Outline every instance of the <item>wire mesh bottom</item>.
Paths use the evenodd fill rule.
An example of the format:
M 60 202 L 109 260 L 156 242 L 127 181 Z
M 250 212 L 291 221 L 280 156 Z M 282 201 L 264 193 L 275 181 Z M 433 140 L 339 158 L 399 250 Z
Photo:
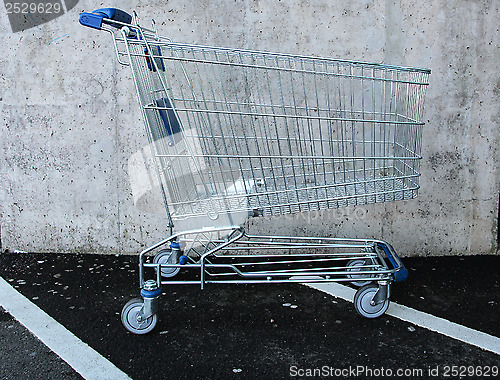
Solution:
M 259 193 L 258 186 L 253 193 L 222 196 L 216 196 L 191 202 L 185 202 L 173 205 L 173 218 L 204 216 L 215 218 L 222 213 L 248 211 L 250 216 L 255 215 L 271 216 L 323 210 L 327 209 L 361 205 L 392 201 L 408 200 L 417 197 L 418 187 L 410 178 L 388 178 L 386 179 L 372 179 L 355 183 L 327 185 L 293 189 L 278 188 L 271 192 Z

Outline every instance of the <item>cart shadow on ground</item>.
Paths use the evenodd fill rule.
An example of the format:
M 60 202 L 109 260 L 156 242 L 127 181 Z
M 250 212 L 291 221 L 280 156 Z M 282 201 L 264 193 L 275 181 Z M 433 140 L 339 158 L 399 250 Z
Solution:
M 346 369 L 355 367 L 361 369 L 422 369 L 424 374 L 439 366 L 442 372 L 446 366 L 498 366 L 499 355 L 441 335 L 386 315 L 371 321 L 356 314 L 353 304 L 298 284 L 211 285 L 202 290 L 198 286 L 188 285 L 165 286 L 161 297 L 158 324 L 152 333 L 142 336 L 130 334 L 121 326 L 120 313 L 123 305 L 130 299 L 138 296 L 137 256 L 5 253 L 0 256 L 0 275 L 25 296 L 134 379 L 149 379 L 157 376 L 174 379 L 253 378 L 270 379 L 287 378 L 297 374 L 307 375 L 306 369 Z M 498 318 L 500 307 L 500 275 L 493 269 L 500 265 L 500 256 L 478 256 L 474 257 L 409 258 L 404 261 L 410 272 L 409 281 L 393 286 L 391 301 L 407 306 L 498 337 L 500 333 Z

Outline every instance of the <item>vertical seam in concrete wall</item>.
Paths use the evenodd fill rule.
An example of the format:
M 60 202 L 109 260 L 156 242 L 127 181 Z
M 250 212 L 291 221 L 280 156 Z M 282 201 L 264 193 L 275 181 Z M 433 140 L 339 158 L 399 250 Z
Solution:
M 121 209 L 120 205 L 121 201 L 120 196 L 120 184 L 122 180 L 120 160 L 117 154 L 115 154 L 116 160 L 116 167 L 117 175 L 116 173 L 117 183 L 117 205 L 118 227 L 118 247 L 119 253 L 122 253 L 124 249 L 123 242 L 121 236 Z M 116 145 L 119 148 L 120 144 L 120 139 L 119 128 L 117 120 L 117 100 L 114 103 L 114 117 L 113 119 L 114 121 Z M 117 86 L 116 82 L 118 77 L 115 75 L 114 83 L 115 91 L 115 96 L 117 96 Z M 117 149 L 117 152 L 121 152 L 121 150 Z M 117 65 L 116 60 L 114 65 Z
M 112 96 L 114 96 L 113 109 L 113 124 L 115 135 L 113 158 L 115 163 L 116 195 L 116 199 L 117 205 L 116 204 L 117 232 L 117 245 L 118 253 L 122 253 L 123 249 L 123 245 L 121 237 L 121 228 L 120 205 L 121 200 L 120 197 L 120 180 L 121 182 L 120 163 L 121 157 L 119 157 L 120 148 L 119 135 L 117 119 L 117 90 L 117 84 L 118 70 L 121 68 L 119 64 L 116 59 L 113 59 L 113 69 Z
M 404 40 L 405 36 L 403 26 L 403 15 L 400 0 L 386 0 L 385 29 L 385 59 L 387 64 L 405 65 L 405 42 Z
M 499 190 L 498 205 L 497 226 L 497 241 L 496 252 L 498 253 L 500 250 L 500 188 Z M 0 237 L 1 239 L 1 235 Z

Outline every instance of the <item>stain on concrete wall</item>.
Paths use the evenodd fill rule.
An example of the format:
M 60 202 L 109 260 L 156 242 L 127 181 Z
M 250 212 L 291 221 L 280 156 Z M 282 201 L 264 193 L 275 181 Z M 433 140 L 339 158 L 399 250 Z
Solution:
M 425 112 L 421 189 L 417 200 L 381 204 L 276 218 L 253 218 L 246 225 L 252 233 L 371 237 L 389 240 L 403 255 L 429 255 L 493 253 L 497 251 L 500 149 L 498 97 L 499 91 L 498 2 L 485 0 L 469 1 L 440 1 L 421 3 L 405 0 L 332 2 L 324 0 L 306 1 L 209 0 L 188 2 L 179 0 L 141 2 L 126 0 L 103 4 L 137 11 L 143 22 L 155 17 L 159 31 L 177 41 L 324 56 L 431 68 L 432 72 Z M 160 196 L 151 197 L 149 207 L 136 207 L 128 174 L 129 159 L 144 147 L 146 139 L 129 69 L 117 64 L 108 34 L 81 27 L 77 22 L 78 12 L 96 7 L 93 1 L 80 1 L 77 7 L 57 19 L 23 32 L 11 33 L 7 14 L 0 15 L 0 32 L 5 52 L 0 59 L 0 169 L 0 217 L 2 250 L 89 252 L 97 253 L 135 252 L 165 236 L 167 221 Z

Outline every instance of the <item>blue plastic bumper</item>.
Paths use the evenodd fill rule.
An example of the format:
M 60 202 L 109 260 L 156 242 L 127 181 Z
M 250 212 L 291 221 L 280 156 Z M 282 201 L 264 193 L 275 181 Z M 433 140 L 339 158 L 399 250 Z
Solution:
M 394 273 L 394 282 L 400 282 L 405 281 L 408 277 L 409 273 L 402 263 L 400 259 L 392 248 L 388 245 L 384 243 L 378 243 L 378 247 L 382 249 L 385 253 L 390 263 L 394 269 L 400 268 Z

